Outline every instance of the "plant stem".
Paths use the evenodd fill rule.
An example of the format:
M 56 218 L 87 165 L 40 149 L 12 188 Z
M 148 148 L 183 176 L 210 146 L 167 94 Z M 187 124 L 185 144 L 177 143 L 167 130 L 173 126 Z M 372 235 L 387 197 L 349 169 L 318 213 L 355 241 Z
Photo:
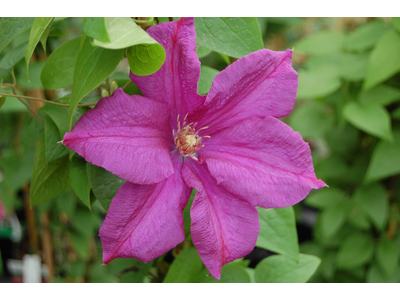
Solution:
M 11 74 L 13 81 L 13 83 L 11 87 L 14 94 L 17 99 L 35 116 L 43 123 L 44 123 L 44 121 L 29 105 L 18 96 L 17 95 L 15 87 L 16 85 L 16 80 L 14 72 L 14 71 L 13 67 L 11 70 Z
M 153 17 L 147 17 L 147 19 L 145 20 L 140 20 L 134 19 L 134 22 L 137 23 L 153 23 L 154 19 Z
M 132 82 L 132 81 L 128 81 L 122 88 L 124 91 Z
M 111 95 L 110 83 L 109 78 L 108 76 L 106 79 L 106 89 L 109 95 Z
M 43 102 L 59 106 L 68 107 L 69 107 L 69 104 L 58 103 L 56 102 L 42 99 L 28 96 L 14 95 L 12 94 L 0 93 L 0 96 L 12 97 L 17 98 L 21 101 L 22 100 L 18 98 L 21 98 L 26 99 Z M 76 106 L 81 107 L 92 106 L 98 104 L 96 103 L 88 103 L 86 104 L 79 104 Z

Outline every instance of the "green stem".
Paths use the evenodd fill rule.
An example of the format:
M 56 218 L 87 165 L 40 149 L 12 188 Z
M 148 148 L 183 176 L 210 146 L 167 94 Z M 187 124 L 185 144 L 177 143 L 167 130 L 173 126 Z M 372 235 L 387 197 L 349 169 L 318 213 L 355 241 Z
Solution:
M 154 22 L 154 18 L 152 17 L 147 17 L 147 20 L 138 20 L 134 19 L 135 24 L 136 23 L 140 23 L 138 24 L 143 23 L 152 23 Z
M 124 91 L 132 82 L 132 81 L 128 81 L 122 88 Z
M 106 79 L 106 89 L 109 95 L 111 95 L 110 83 L 109 78 L 108 76 Z
M 47 103 L 59 106 L 67 107 L 71 106 L 68 104 L 58 103 L 56 102 L 42 99 L 28 96 L 24 96 L 2 93 L 0 93 L 0 96 L 3 96 L 10 97 L 27 99 L 37 101 Z M 80 107 L 84 107 L 96 105 L 98 103 L 88 103 L 86 104 L 79 104 L 76 106 Z M 24 103 L 21 99 L 20 101 L 21 101 Z
M 22 97 L 17 96 L 16 89 L 15 90 L 16 82 L 16 78 L 14 72 L 14 68 L 11 69 L 11 74 L 13 82 L 12 87 L 11 85 L 12 92 L 13 90 L 14 95 L 9 95 L 16 97 L 27 109 L 43 123 L 44 123 L 44 119 L 39 116 L 26 102 L 21 99 Z

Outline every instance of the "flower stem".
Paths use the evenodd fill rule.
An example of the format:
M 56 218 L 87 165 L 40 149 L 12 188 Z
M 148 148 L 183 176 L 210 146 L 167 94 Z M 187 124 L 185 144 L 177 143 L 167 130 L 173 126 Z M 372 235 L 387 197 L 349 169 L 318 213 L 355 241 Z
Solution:
M 42 99 L 28 96 L 14 95 L 12 94 L 0 93 L 0 96 L 12 97 L 17 98 L 24 103 L 20 98 L 27 99 L 31 100 L 38 101 L 64 107 L 69 107 L 69 104 L 58 103 L 56 102 Z M 92 106 L 98 104 L 96 103 L 88 103 L 86 104 L 79 104 L 76 106 L 81 107 Z
M 122 88 L 124 91 L 132 82 L 132 81 L 128 81 Z
M 21 97 L 17 96 L 16 90 L 15 88 L 16 84 L 16 80 L 14 72 L 14 71 L 13 67 L 11 70 L 11 74 L 13 82 L 13 83 L 11 86 L 12 92 L 13 90 L 14 95 L 9 95 L 16 97 L 27 109 L 43 123 L 45 123 L 44 122 L 43 118 L 40 117 L 33 109 L 33 108 L 20 98 L 24 98 L 25 97 Z
M 154 22 L 154 18 L 152 17 L 147 17 L 147 19 L 145 20 L 140 20 L 134 19 L 134 22 L 137 23 L 152 23 Z

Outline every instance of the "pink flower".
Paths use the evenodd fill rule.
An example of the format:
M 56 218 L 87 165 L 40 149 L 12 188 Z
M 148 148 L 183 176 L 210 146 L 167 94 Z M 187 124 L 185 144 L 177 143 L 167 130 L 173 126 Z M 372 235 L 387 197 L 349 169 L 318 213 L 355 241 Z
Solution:
M 294 106 L 299 78 L 291 65 L 292 50 L 279 52 L 262 49 L 238 60 L 217 75 L 207 96 L 197 95 L 197 84 L 200 73 L 200 63 L 195 51 L 196 37 L 193 18 L 183 18 L 175 22 L 164 23 L 151 27 L 147 32 L 165 48 L 167 54 L 165 63 L 159 71 L 149 76 L 138 76 L 131 74 L 131 78 L 145 96 L 127 95 L 120 88 L 112 96 L 101 99 L 95 108 L 83 115 L 71 132 L 65 135 L 64 144 L 92 163 L 106 169 L 127 181 L 119 190 L 112 202 L 100 232 L 103 249 L 103 260 L 105 264 L 118 257 L 133 257 L 147 262 L 156 258 L 184 241 L 184 222 L 182 212 L 194 187 L 197 191 L 191 210 L 191 231 L 193 242 L 205 265 L 214 277 L 219 279 L 222 266 L 253 251 L 259 232 L 258 214 L 255 207 L 276 208 L 294 205 L 306 197 L 310 191 L 326 185 L 315 176 L 309 147 L 298 133 L 277 119 L 288 115 Z
M 1 222 L 4 218 L 5 220 L 6 214 L 6 212 L 2 202 L 0 198 L 0 220 Z

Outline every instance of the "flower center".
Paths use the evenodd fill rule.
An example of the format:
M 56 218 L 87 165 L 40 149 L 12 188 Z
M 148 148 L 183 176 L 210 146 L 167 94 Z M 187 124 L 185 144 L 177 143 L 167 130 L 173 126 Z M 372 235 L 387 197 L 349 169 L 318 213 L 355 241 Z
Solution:
M 182 128 L 180 122 L 178 114 L 177 121 L 177 134 L 173 129 L 174 140 L 175 144 L 181 155 L 185 157 L 190 157 L 197 160 L 196 151 L 204 147 L 202 143 L 202 139 L 207 138 L 212 138 L 209 136 L 202 136 L 204 137 L 199 136 L 199 132 L 204 129 L 208 128 L 208 126 L 200 128 L 201 129 L 196 130 L 197 123 L 190 123 L 186 125 L 186 119 L 188 115 L 186 115 L 183 121 Z

